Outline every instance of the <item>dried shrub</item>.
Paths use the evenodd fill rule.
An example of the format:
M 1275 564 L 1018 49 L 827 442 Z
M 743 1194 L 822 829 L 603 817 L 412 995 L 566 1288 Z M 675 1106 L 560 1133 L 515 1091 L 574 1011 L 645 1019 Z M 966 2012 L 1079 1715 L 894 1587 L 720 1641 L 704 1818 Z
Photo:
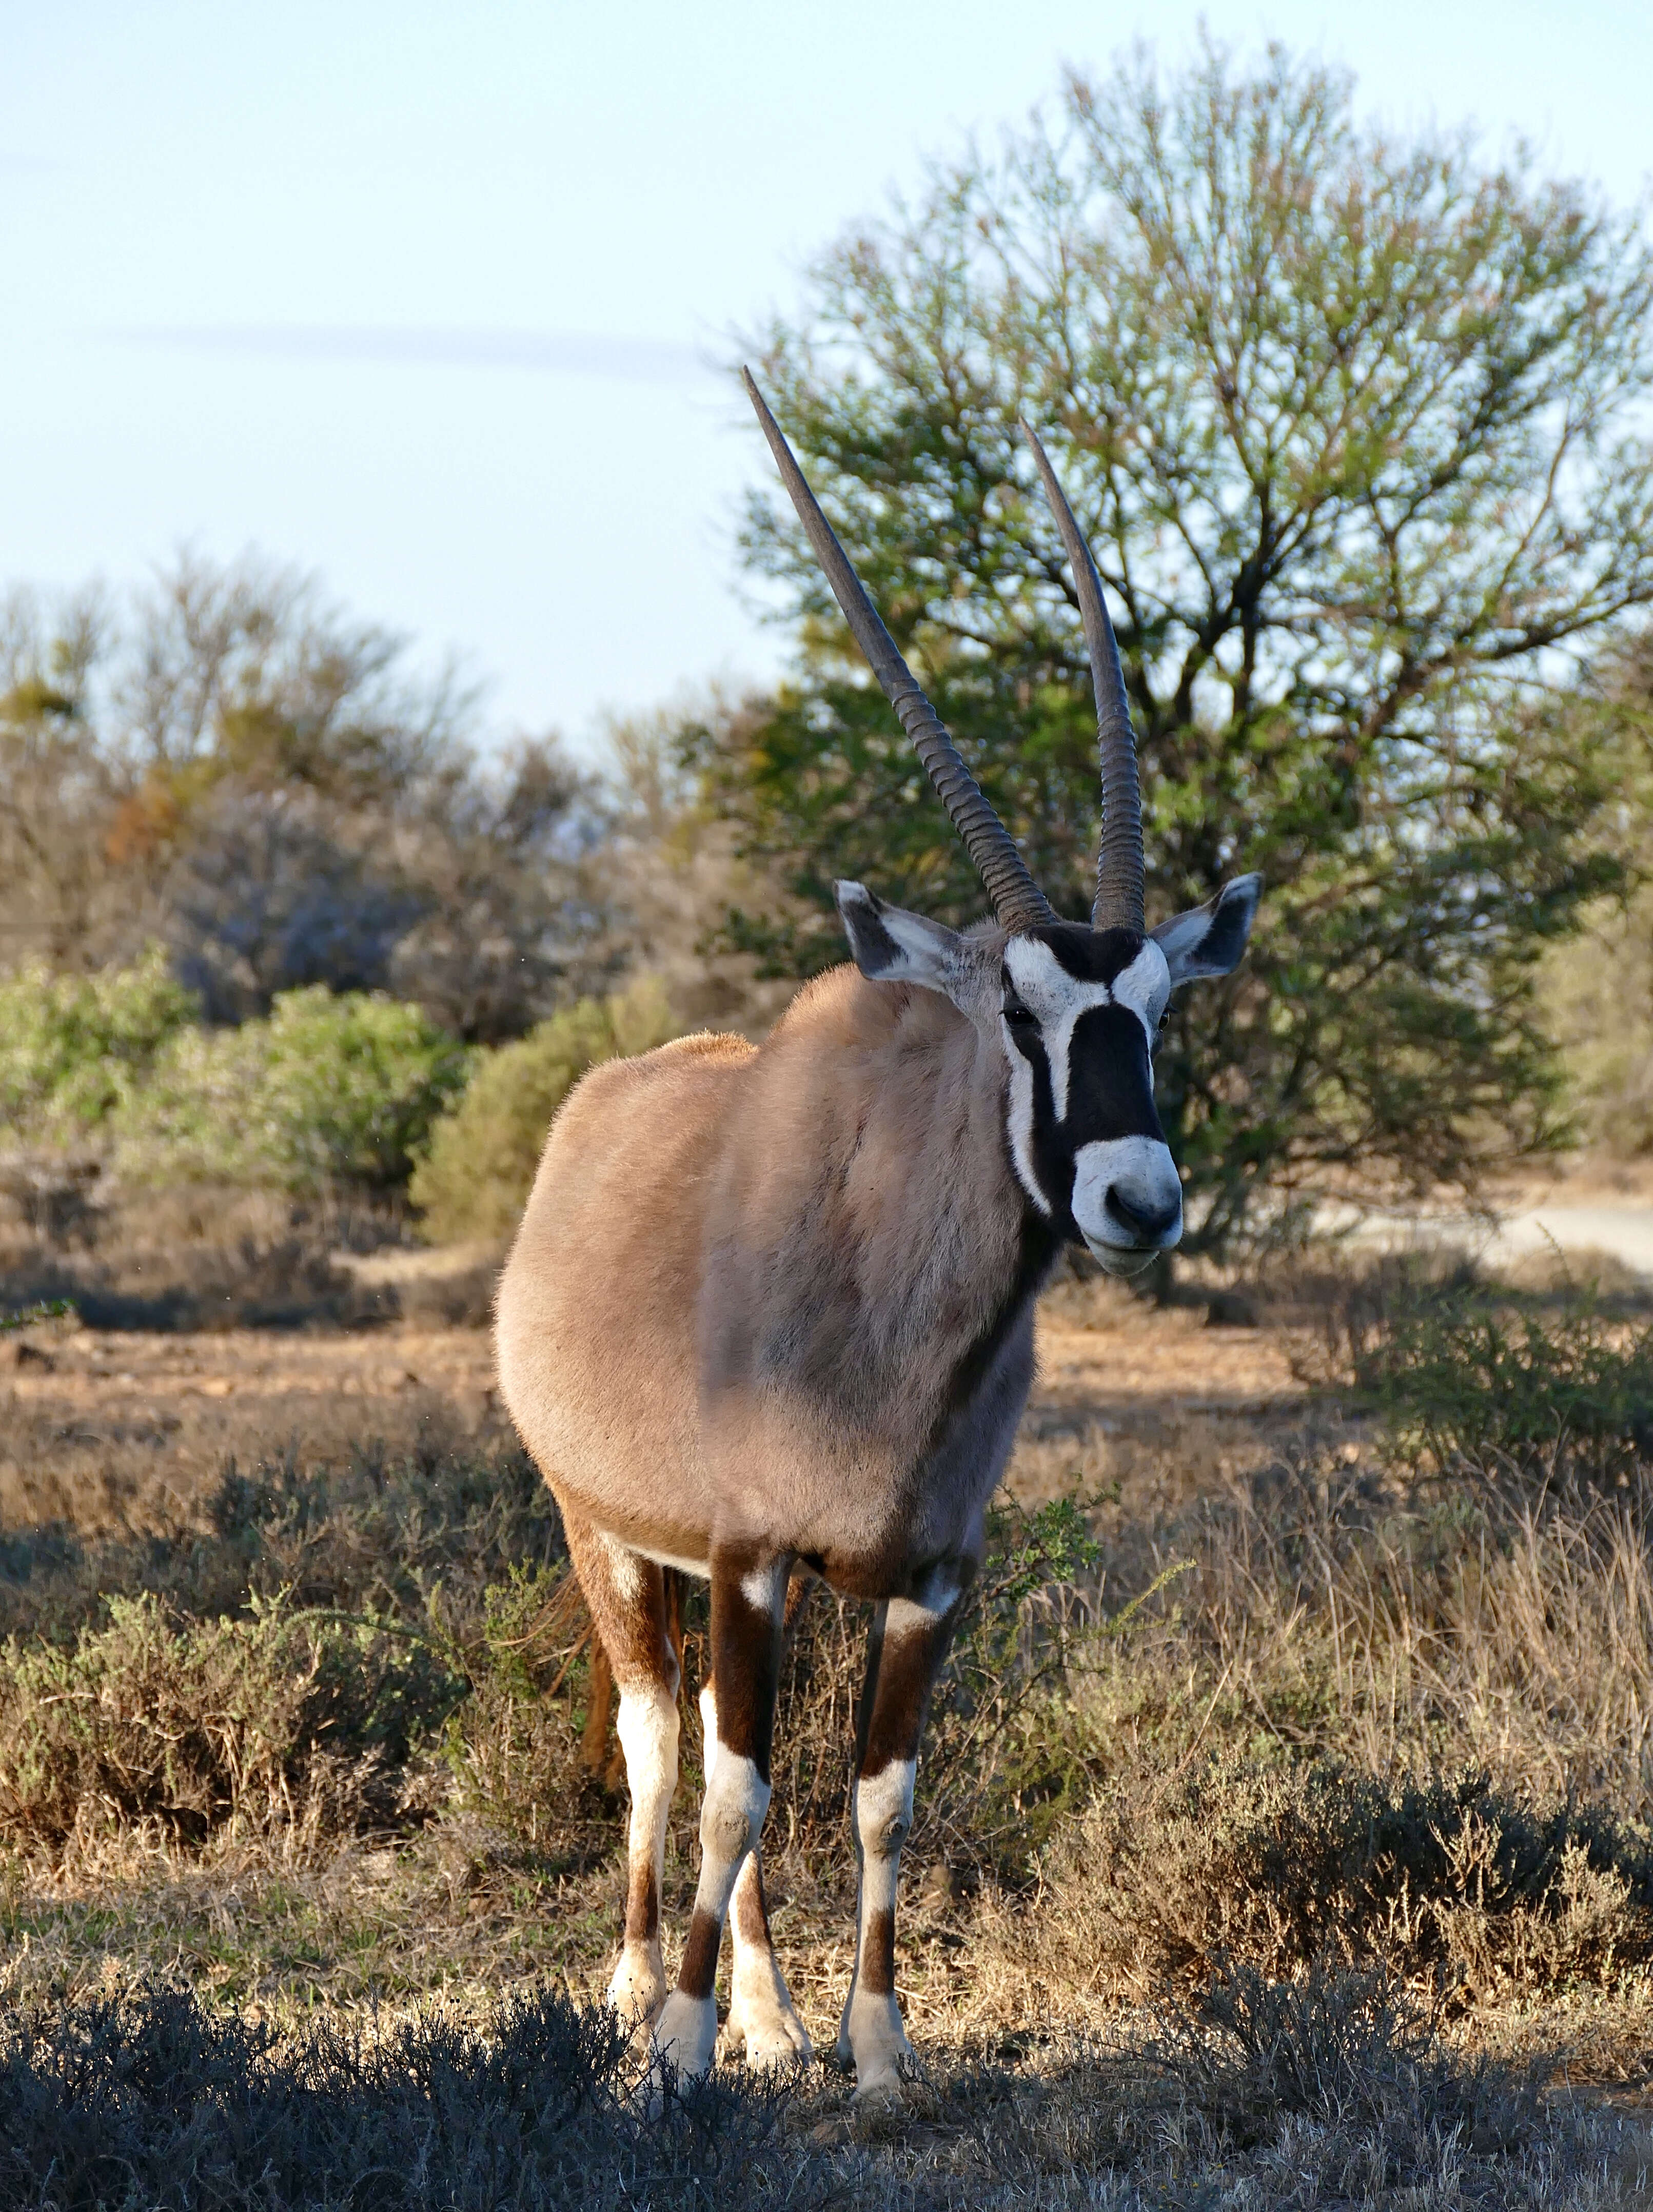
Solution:
M 306 1467 L 290 1452 L 245 1472 L 231 1462 L 198 1522 L 138 1536 L 84 1540 L 68 1529 L 40 1528 L 0 1543 L 0 1624 L 13 1632 L 0 1656 L 0 1835 L 58 1851 L 86 1825 L 161 1820 L 183 1842 L 295 1821 L 314 1837 L 397 1821 L 446 1793 L 418 1748 L 436 1749 L 442 1720 L 492 1667 L 483 1631 L 492 1590 L 522 1561 L 538 1575 L 567 1560 L 554 1501 L 520 1451 L 447 1450 L 433 1445 L 398 1461 L 368 1449 L 342 1468 Z
M 1538 2095 L 1540 2081 L 1482 2058 L 1468 2059 L 1441 2049 L 1430 2014 L 1384 1970 L 1355 1972 L 1316 1964 L 1299 1980 L 1277 1982 L 1246 1964 L 1219 1969 L 1201 1994 L 1191 2015 L 1164 2011 L 1152 2054 L 1226 2140 L 1246 2147 L 1278 2140 L 1287 2121 L 1301 2118 L 1353 2138 L 1367 2190 L 1425 2186 L 1437 2175 L 1443 2138 L 1480 2156 L 1516 2150 L 1541 2134 L 1549 2120 Z
M 194 1844 L 220 1831 L 295 1830 L 313 1837 L 387 1823 L 403 1808 L 403 1772 L 415 1744 L 450 1711 L 467 1686 L 449 1661 L 427 1640 L 385 1622 L 255 1602 L 248 1616 L 185 1626 L 173 1622 L 153 1596 L 112 1599 L 107 1627 L 82 1632 L 73 1648 L 9 1645 L 0 1663 L 0 1840 L 60 1850 L 70 1838 L 96 1828 L 154 1823 Z
M 1096 1802 L 1060 1843 L 1050 1875 L 1073 1905 L 1068 1942 L 1077 1972 L 1103 1984 L 1202 1980 L 1223 1960 L 1278 1979 L 1330 1959 L 1356 1969 L 1376 1966 L 1447 1989 L 1454 2003 L 1586 1988 L 1609 1989 L 1653 1959 L 1653 1845 L 1645 1833 L 1597 1808 L 1555 1804 L 1541 1811 L 1492 1787 L 1483 1774 L 1409 1782 L 1358 1773 L 1337 1762 L 1272 1765 L 1218 1757 L 1170 1785 L 1144 1762 Z
M 0 2016 L 0 2098 L 9 2116 L 0 2160 L 0 2197 L 23 2212 L 203 2212 L 228 2204 L 393 2212 L 438 2205 L 472 2212 L 508 2204 L 527 2212 L 595 2212 L 649 2203 L 714 2203 L 737 2212 L 822 2203 L 829 2191 L 782 2140 L 783 2094 L 716 2080 L 675 2091 L 655 2121 L 630 2097 L 637 2077 L 612 2014 L 578 2010 L 558 1991 L 535 1991 L 502 1999 L 478 2027 L 435 2011 L 369 2036 L 322 2021 L 284 2045 L 234 2015 L 208 2012 L 191 1992 L 155 1985 L 124 1998 Z
M 171 1985 L 0 2014 L 0 2095 L 9 2120 L 0 2160 L 4 2201 L 21 2212 L 203 2212 L 234 2203 L 277 2212 L 347 2205 L 362 2212 L 439 2205 L 463 2212 L 680 2205 L 739 2212 L 834 2205 L 855 2212 L 1166 2206 L 1376 2203 L 1552 2212 L 1640 2201 L 1648 2159 L 1609 2118 L 1539 2100 L 1535 2080 L 1442 2051 L 1398 1996 L 1369 1978 L 1322 1976 L 1286 1989 L 1237 1973 L 1207 1991 L 1199 2018 L 1165 2023 L 1158 2039 L 1105 2048 L 1064 2037 L 1042 2050 L 1035 2069 L 979 2058 L 945 2067 L 910 2089 L 906 2109 L 847 2110 L 848 2088 L 728 2075 L 669 2087 L 653 2115 L 635 2098 L 638 2069 L 611 2014 L 576 2010 L 561 1994 L 534 1988 L 491 2003 L 474 2023 L 435 2008 L 367 2033 L 312 2017 L 283 2041 Z

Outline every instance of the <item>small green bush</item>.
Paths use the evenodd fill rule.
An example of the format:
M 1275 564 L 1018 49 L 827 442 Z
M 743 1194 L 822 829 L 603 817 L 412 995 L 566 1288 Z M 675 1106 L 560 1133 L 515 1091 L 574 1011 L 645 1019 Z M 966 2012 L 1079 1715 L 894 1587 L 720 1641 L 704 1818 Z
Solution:
M 157 1059 L 149 1082 L 131 1095 L 118 1117 L 123 1167 L 154 1182 L 225 1180 L 308 1190 L 339 1186 L 387 1189 L 403 1182 L 438 1116 L 466 1085 L 473 1054 L 417 1007 L 377 994 L 335 994 L 316 985 L 277 996 L 270 1018 L 226 1030 L 182 1030 Z
M 133 967 L 88 975 L 54 975 L 40 965 L 27 966 L 0 979 L 0 1130 L 20 1140 L 70 1146 L 98 1136 L 119 1106 L 142 1087 L 161 1054 L 198 1019 L 197 1001 L 172 977 L 161 949 L 152 947 Z
M 604 1000 L 585 999 L 536 1027 L 527 1036 L 486 1055 L 465 1092 L 434 1126 L 426 1154 L 415 1168 L 409 1194 L 422 1213 L 427 1234 L 435 1242 L 505 1236 L 514 1228 L 531 1188 L 551 1119 L 576 1082 L 593 1065 L 651 1049 L 678 1033 L 660 983 L 646 979 Z
M 1455 1283 L 1405 1285 L 1354 1350 L 1355 1377 L 1385 1418 L 1392 1449 L 1400 1462 L 1421 1470 L 1568 1480 L 1611 1487 L 1653 1453 L 1653 1326 L 1611 1320 L 1586 1291 L 1571 1296 L 1559 1310 L 1532 1309 L 1484 1286 Z

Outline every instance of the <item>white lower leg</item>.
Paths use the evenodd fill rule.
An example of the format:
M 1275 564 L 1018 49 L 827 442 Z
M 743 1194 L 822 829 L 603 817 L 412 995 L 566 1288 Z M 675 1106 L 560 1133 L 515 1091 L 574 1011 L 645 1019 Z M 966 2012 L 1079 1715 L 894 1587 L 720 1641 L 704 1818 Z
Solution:
M 748 2065 L 762 2066 L 812 2059 L 812 2045 L 793 2006 L 773 1950 L 763 1893 L 760 1850 L 755 1843 L 740 1869 L 731 1901 L 733 1952 L 728 2031 L 731 2042 L 742 2048 Z M 700 1693 L 708 1784 L 718 1751 L 714 1686 L 709 1680 Z
M 655 2032 L 656 2049 L 686 2075 L 704 2072 L 711 2063 L 718 2036 L 714 1978 L 724 1922 L 744 1863 L 758 1838 L 769 1801 L 771 1785 L 760 1776 L 755 1761 L 719 1743 L 714 1727 L 708 1733 L 706 1758 L 708 1778 L 701 1824 L 702 1859 L 690 1928 L 677 1988 L 668 1996 Z
M 617 1728 L 624 1754 L 631 1799 L 626 1929 L 622 1954 L 609 1989 L 610 2001 L 624 2018 L 639 2022 L 652 2020 L 665 1998 L 665 1985 L 659 1931 L 665 1836 L 670 1806 L 678 1778 L 678 1717 L 674 1698 L 662 1684 L 622 1692 Z
M 756 1848 L 749 1853 L 738 1878 L 732 1902 L 733 1954 L 728 2027 L 732 2040 L 741 2044 L 748 2066 L 762 2067 L 811 2061 L 813 2046 L 793 2003 L 772 1945 L 763 1896 L 760 1853 Z
M 915 1762 L 895 1759 L 876 1774 L 857 1779 L 853 1812 L 860 1862 L 857 1955 L 854 1975 L 840 2028 L 839 2050 L 854 2057 L 858 2094 L 899 2087 L 902 2063 L 913 2059 L 894 1989 L 894 1925 L 901 1849 L 911 1824 Z

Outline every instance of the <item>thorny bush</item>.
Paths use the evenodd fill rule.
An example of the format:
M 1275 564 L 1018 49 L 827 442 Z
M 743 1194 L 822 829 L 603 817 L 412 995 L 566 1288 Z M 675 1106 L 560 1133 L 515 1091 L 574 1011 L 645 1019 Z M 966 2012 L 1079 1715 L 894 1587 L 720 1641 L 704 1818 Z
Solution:
M 1338 1317 L 1355 1384 L 1383 1417 L 1396 1463 L 1417 1472 L 1599 1488 L 1625 1487 L 1636 1468 L 1653 1456 L 1653 1324 L 1644 1316 L 1613 1316 L 1589 1287 L 1540 1304 L 1461 1269 L 1435 1281 L 1415 1271 L 1377 1272 L 1343 1305 Z

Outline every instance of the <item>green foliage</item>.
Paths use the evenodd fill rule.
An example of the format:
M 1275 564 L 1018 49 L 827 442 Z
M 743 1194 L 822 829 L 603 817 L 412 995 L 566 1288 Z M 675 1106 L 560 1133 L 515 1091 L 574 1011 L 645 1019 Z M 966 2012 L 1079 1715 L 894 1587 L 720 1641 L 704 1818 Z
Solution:
M 0 1334 L 8 1334 L 44 1322 L 67 1317 L 76 1310 L 67 1299 L 58 1298 L 36 1302 L 25 1308 L 8 1310 L 0 1308 Z
M 593 1065 L 652 1048 L 678 1033 L 663 988 L 647 978 L 607 1000 L 585 999 L 541 1024 L 526 1037 L 484 1055 L 464 1092 L 431 1129 L 428 1148 L 414 1170 L 409 1194 L 423 1214 L 427 1233 L 435 1241 L 505 1236 L 514 1227 L 532 1182 L 550 1121 L 575 1083 Z
M 1072 1584 L 1095 1570 L 1100 1560 L 1102 1548 L 1090 1531 L 1079 1501 L 1070 1496 L 1049 1499 L 1029 1514 L 1014 1506 L 1007 1496 L 996 1520 L 994 1571 L 991 1580 L 992 1604 L 1014 1610 L 1025 1599 L 1051 1584 Z
M 334 994 L 316 986 L 278 996 L 270 1018 L 228 1030 L 183 1030 L 157 1060 L 149 1083 L 130 1100 L 119 1119 L 124 1165 L 160 1181 L 222 1179 L 313 1190 L 337 1185 L 382 1189 L 403 1182 L 439 1115 L 465 1086 L 473 1054 L 435 1025 L 420 1007 L 371 993 Z
M 1544 963 L 1541 985 L 1544 1018 L 1563 1053 L 1574 1109 L 1585 1140 L 1620 1158 L 1653 1152 L 1653 633 L 1644 631 L 1602 662 L 1592 696 L 1575 708 L 1575 720 L 1586 710 L 1607 727 L 1613 738 L 1615 804 L 1603 830 L 1625 868 L 1627 887 L 1619 895 L 1593 903 L 1578 933 L 1556 945 Z
M 1455 1283 L 1439 1286 L 1406 1285 L 1355 1346 L 1355 1376 L 1387 1419 L 1393 1450 L 1404 1463 L 1432 1469 L 1575 1480 L 1610 1487 L 1653 1455 L 1653 1323 L 1613 1321 L 1587 1291 L 1571 1294 L 1557 1308 L 1528 1308 L 1487 1287 Z
M 1113 1633 L 1094 1604 L 1101 1548 L 1075 1498 L 1059 1497 L 1027 1511 L 1001 1491 L 989 1517 L 984 1563 L 960 1607 L 947 1660 L 933 1698 L 918 1780 L 912 1852 L 923 1856 L 945 1845 L 1021 1880 L 1054 1824 L 1087 1790 L 1085 1730 L 1069 1693 L 1095 1638 Z M 859 1615 L 842 1601 L 814 1596 L 800 1609 L 787 1642 L 776 1732 L 776 1778 L 793 1838 L 809 1850 L 834 1849 L 848 1814 L 849 1766 L 843 1753 L 853 1729 L 853 1700 L 865 1662 Z M 1133 1621 L 1180 1570 L 1170 1568 L 1122 1611 Z
M 0 1129 L 23 1140 L 71 1145 L 101 1136 L 115 1112 L 150 1076 L 159 1058 L 197 1018 L 196 1000 L 172 977 L 163 952 L 152 946 L 135 965 L 88 975 L 55 975 L 41 965 L 29 965 L 0 979 Z
M 1232 982 L 1181 994 L 1158 1057 L 1162 1113 L 1190 1189 L 1189 1251 L 1218 1249 L 1257 1216 L 1259 1198 L 1331 1170 L 1368 1188 L 1472 1183 L 1486 1159 L 1556 1134 L 1557 1071 L 1533 995 L 1534 963 L 1620 867 L 1593 839 L 1611 776 L 1595 721 L 1537 707 L 1560 643 L 1585 644 L 1653 599 L 1653 472 L 1640 410 L 1653 374 L 1653 258 L 1635 221 L 1521 165 L 1486 172 L 1455 137 L 1400 142 L 1356 125 L 1346 82 L 1275 52 L 1250 76 L 1212 52 L 1165 87 L 1145 63 L 1069 94 L 1063 125 L 940 173 L 923 204 L 848 238 L 819 264 L 803 319 L 768 334 L 763 380 L 850 556 L 1060 913 L 1088 912 L 1099 808 L 1091 684 L 1061 547 L 1018 434 L 1022 416 L 1042 428 L 1109 586 L 1143 759 L 1150 921 L 1196 903 L 1239 869 L 1260 869 L 1269 886 L 1250 960 Z M 983 894 L 879 692 L 866 680 L 791 511 L 771 495 L 753 502 L 746 556 L 784 592 L 800 647 L 794 676 L 763 714 L 684 732 L 684 747 L 784 894 L 780 914 L 731 915 L 727 937 L 800 975 L 843 957 L 830 884 L 843 874 L 955 925 L 981 913 Z

